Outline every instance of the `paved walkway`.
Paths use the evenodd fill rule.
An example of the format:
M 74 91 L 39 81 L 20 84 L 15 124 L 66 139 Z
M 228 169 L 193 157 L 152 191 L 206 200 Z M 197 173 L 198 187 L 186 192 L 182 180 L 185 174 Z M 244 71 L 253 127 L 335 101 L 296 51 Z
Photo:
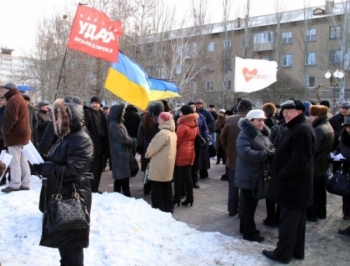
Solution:
M 227 207 L 228 182 L 220 180 L 221 176 L 225 171 L 224 165 L 215 165 L 215 160 L 211 160 L 211 169 L 208 170 L 210 179 L 199 179 L 200 189 L 194 189 L 194 203 L 192 207 L 183 206 L 175 207 L 173 216 L 176 220 L 187 223 L 191 227 L 204 232 L 219 232 L 225 235 L 234 237 L 243 238 L 239 232 L 239 219 L 237 215 L 233 217 L 228 216 Z M 344 228 L 350 225 L 350 222 L 342 219 L 341 202 L 341 197 L 332 194 L 328 194 L 328 201 L 327 208 L 328 216 L 326 220 L 321 220 L 315 223 L 307 223 L 306 246 L 306 258 L 303 262 L 292 261 L 291 265 L 350 265 L 350 238 L 337 234 L 338 228 Z M 264 200 L 260 200 L 257 209 L 255 216 L 255 221 L 265 240 L 262 244 L 262 248 L 270 248 L 276 245 L 278 238 L 278 229 L 265 226 L 262 222 L 266 215 Z M 143 196 L 143 186 L 142 179 L 143 175 L 141 172 L 135 177 L 130 179 L 130 186 L 131 195 L 139 200 L 141 198 L 150 204 L 151 200 L 151 196 Z M 111 171 L 107 170 L 103 174 L 100 187 L 101 191 L 113 192 L 113 181 Z

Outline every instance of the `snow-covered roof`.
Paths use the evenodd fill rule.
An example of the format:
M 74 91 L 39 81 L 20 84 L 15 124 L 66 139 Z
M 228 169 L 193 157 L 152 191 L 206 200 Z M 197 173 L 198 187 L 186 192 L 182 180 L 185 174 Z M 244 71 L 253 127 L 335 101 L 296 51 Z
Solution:
M 345 3 L 336 3 L 332 9 L 332 13 L 328 13 L 314 15 L 314 11 L 318 9 L 326 10 L 326 6 L 318 7 L 310 7 L 305 9 L 301 9 L 272 14 L 265 15 L 253 17 L 249 17 L 249 28 L 254 28 L 273 25 L 276 25 L 279 20 L 280 24 L 297 22 L 306 20 L 307 19 L 312 20 L 322 18 L 330 17 L 336 15 L 340 15 L 344 14 Z M 185 28 L 162 33 L 149 35 L 146 37 L 146 41 L 156 41 L 160 39 L 163 41 L 186 37 L 193 37 L 198 35 L 198 25 L 193 27 Z M 209 24 L 202 27 L 202 35 L 220 33 L 225 32 L 225 22 L 219 22 L 217 23 Z M 227 22 L 226 27 L 226 31 L 231 31 L 240 30 L 244 29 L 245 25 L 245 18 L 238 18 L 238 19 Z

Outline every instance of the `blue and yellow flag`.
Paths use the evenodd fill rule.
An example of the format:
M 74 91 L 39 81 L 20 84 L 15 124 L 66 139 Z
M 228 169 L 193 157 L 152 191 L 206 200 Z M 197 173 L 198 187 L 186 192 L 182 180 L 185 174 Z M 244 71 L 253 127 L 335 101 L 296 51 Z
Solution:
M 118 63 L 111 63 L 105 82 L 105 88 L 126 102 L 130 103 L 143 110 L 147 108 L 149 102 L 167 98 L 180 97 L 178 93 L 178 89 L 175 84 L 167 81 L 148 77 L 145 71 L 140 66 L 125 55 L 119 51 L 118 58 Z
M 104 87 L 126 102 L 134 105 L 143 110 L 146 110 L 149 100 L 150 82 L 147 75 L 143 69 L 137 64 L 126 56 L 123 53 L 119 52 L 118 57 L 118 63 L 111 63 L 105 82 Z
M 174 83 L 159 79 L 157 79 L 149 77 L 151 84 L 149 98 L 150 101 L 154 101 L 169 98 L 181 97 L 178 93 L 179 90 Z

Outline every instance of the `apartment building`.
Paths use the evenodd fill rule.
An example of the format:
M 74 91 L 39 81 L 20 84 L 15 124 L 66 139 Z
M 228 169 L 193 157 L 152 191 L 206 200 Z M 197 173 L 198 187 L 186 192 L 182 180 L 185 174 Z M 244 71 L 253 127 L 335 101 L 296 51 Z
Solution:
M 26 66 L 26 62 L 25 58 L 12 55 L 13 49 L 5 48 L 1 48 L 0 46 L 0 79 L 2 83 L 11 82 L 19 83 L 25 85 L 21 82 L 21 75 L 25 70 Z
M 308 8 L 249 18 L 239 18 L 233 21 L 219 23 L 197 27 L 162 33 L 157 41 L 157 36 L 150 36 L 146 49 L 146 58 L 142 63 L 149 75 L 174 81 L 180 87 L 182 97 L 176 102 L 183 103 L 200 98 L 219 107 L 228 108 L 233 105 L 238 97 L 247 97 L 253 100 L 256 107 L 260 107 L 264 102 L 269 101 L 279 103 L 291 97 L 297 97 L 303 100 L 311 100 L 317 102 L 321 100 L 328 100 L 337 107 L 339 99 L 350 100 L 350 95 L 348 91 L 350 79 L 348 74 L 350 65 L 350 37 L 348 36 L 350 19 L 349 14 L 349 6 L 343 3 L 336 4 L 332 1 L 326 1 L 324 6 Z M 258 92 L 249 94 L 239 93 L 234 93 L 234 62 L 235 56 L 254 59 L 273 60 L 278 63 L 278 82 L 268 88 Z M 334 77 L 333 73 L 338 69 L 345 76 L 341 79 Z M 328 80 L 325 76 L 327 69 L 332 73 L 332 77 Z M 133 56 L 140 62 L 137 51 Z

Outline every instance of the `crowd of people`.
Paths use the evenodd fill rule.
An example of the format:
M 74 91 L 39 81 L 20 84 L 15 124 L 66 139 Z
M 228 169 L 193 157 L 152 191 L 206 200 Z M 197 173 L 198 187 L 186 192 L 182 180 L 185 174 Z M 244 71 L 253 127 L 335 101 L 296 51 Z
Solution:
M 209 145 L 216 147 L 216 164 L 224 163 L 226 169 L 220 180 L 229 182 L 227 208 L 229 216 L 240 216 L 240 231 L 246 241 L 263 242 L 264 238 L 256 228 L 254 217 L 258 201 L 253 195 L 253 180 L 257 173 L 265 171 L 270 178 L 266 202 L 266 218 L 263 222 L 266 226 L 279 227 L 279 240 L 274 251 L 263 250 L 263 254 L 271 260 L 287 263 L 293 258 L 304 259 L 306 221 L 314 222 L 327 218 L 326 205 L 327 201 L 325 184 L 330 172 L 342 171 L 348 173 L 350 162 L 350 103 L 344 101 L 340 106 L 340 113 L 331 116 L 328 101 L 317 104 L 292 98 L 280 104 L 266 103 L 259 109 L 254 109 L 250 99 L 238 99 L 237 104 L 230 110 L 221 109 L 216 113 L 214 105 L 209 105 L 209 111 L 201 99 L 173 109 L 166 100 L 152 102 L 141 115 L 135 106 L 122 104 L 103 106 L 99 97 L 93 96 L 90 101 L 90 106 L 84 106 L 82 100 L 77 96 L 58 99 L 52 104 L 44 101 L 37 104 L 37 110 L 31 105 L 29 96 L 21 94 L 14 83 L 4 85 L 0 118 L 1 129 L 0 140 L 1 149 L 7 149 L 13 158 L 9 167 L 0 162 L 0 171 L 6 171 L 0 185 L 10 184 L 0 191 L 7 193 L 30 189 L 30 173 L 45 177 L 40 198 L 40 209 L 44 214 L 44 219 L 41 245 L 60 249 L 61 265 L 83 265 L 83 249 L 89 245 L 89 227 L 65 232 L 49 233 L 45 224 L 49 222 L 45 216 L 47 201 L 55 191 L 57 181 L 63 175 L 62 197 L 69 196 L 73 183 L 90 214 L 92 193 L 100 193 L 99 188 L 102 173 L 108 162 L 114 181 L 113 191 L 131 197 L 129 182 L 131 175 L 130 163 L 137 153 L 141 156 L 141 170 L 148 177 L 144 185 L 144 195 L 151 195 L 152 207 L 171 214 L 180 206 L 194 206 L 194 189 L 200 189 L 198 178 L 209 178 L 210 159 Z M 44 163 L 30 165 L 20 149 L 31 140 L 44 159 Z M 343 196 L 343 218 L 350 221 L 350 196 Z M 330 164 L 330 152 L 342 154 L 345 160 Z M 338 233 L 350 236 L 350 226 Z

